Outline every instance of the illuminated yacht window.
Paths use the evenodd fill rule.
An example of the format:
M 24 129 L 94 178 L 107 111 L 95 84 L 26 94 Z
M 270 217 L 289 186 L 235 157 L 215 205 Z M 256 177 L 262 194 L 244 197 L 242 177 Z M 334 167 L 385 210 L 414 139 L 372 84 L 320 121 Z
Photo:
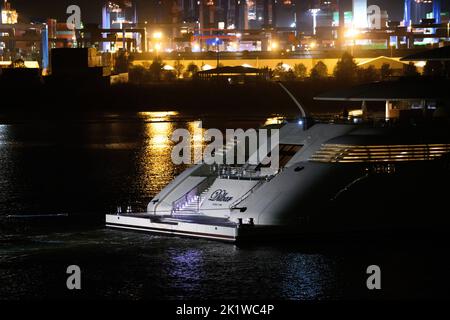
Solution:
M 406 145 L 370 145 L 364 146 L 336 144 L 323 144 L 320 149 L 310 158 L 310 161 L 322 162 L 345 163 L 368 162 L 390 162 L 419 161 L 432 160 L 440 157 L 450 152 L 450 144 L 428 144 Z

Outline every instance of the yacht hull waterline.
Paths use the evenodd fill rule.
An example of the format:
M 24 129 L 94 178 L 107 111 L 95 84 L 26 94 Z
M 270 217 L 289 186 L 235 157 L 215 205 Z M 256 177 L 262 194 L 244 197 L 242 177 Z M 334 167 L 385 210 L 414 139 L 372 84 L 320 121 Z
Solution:
M 449 181 L 450 134 L 447 126 L 427 128 L 413 127 L 409 128 L 384 126 L 378 127 L 359 124 L 316 124 L 308 128 L 296 122 L 281 126 L 279 139 L 280 169 L 271 174 L 262 174 L 260 170 L 248 164 L 238 167 L 198 164 L 184 171 L 151 200 L 145 213 L 135 213 L 130 210 L 106 215 L 106 227 L 168 235 L 210 239 L 231 242 L 298 237 L 313 234 L 362 232 L 371 231 L 414 229 L 444 229 L 449 225 L 439 210 L 429 210 L 445 202 L 445 192 L 438 188 L 429 188 Z

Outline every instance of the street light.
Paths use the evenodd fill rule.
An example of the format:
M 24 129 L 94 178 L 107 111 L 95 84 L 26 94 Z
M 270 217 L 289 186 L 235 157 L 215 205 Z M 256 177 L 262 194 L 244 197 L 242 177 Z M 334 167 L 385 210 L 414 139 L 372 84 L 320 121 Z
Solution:
M 219 69 L 220 59 L 220 55 L 219 38 L 217 37 L 216 36 L 215 41 L 217 48 L 217 63 L 216 67 L 217 73 L 216 78 L 217 76 L 217 82 L 219 82 Z
M 156 52 L 156 57 L 159 58 L 159 53 L 162 48 L 161 42 L 160 42 L 163 36 L 162 32 L 160 31 L 155 31 L 152 36 L 154 43 L 154 48 Z
M 217 36 L 215 39 L 215 41 L 217 49 L 217 67 L 215 68 L 219 68 L 220 54 L 219 39 Z
M 319 8 L 315 9 L 310 9 L 311 15 L 312 13 L 313 21 L 313 33 L 315 36 L 316 32 L 317 20 L 317 15 L 320 10 Z
M 392 59 L 393 55 L 393 50 L 395 46 L 395 44 L 391 43 L 390 44 L 390 49 L 391 55 L 390 55 Z

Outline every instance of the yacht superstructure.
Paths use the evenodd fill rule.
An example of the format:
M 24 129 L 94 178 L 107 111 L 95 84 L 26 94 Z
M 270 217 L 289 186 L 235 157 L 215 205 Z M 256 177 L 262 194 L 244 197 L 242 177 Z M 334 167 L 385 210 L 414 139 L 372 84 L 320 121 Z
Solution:
M 413 210 L 425 210 L 440 192 L 432 192 L 434 183 L 440 179 L 445 182 L 449 173 L 450 134 L 447 126 L 395 126 L 385 122 L 379 125 L 351 122 L 341 123 L 331 122 L 308 125 L 303 121 L 296 121 L 282 125 L 279 132 L 279 171 L 264 173 L 259 166 L 247 163 L 241 166 L 197 164 L 183 172 L 149 202 L 146 213 L 125 212 L 106 215 L 106 226 L 114 228 L 214 239 L 232 242 L 263 237 L 275 237 L 296 236 L 311 233 L 361 231 L 381 228 L 414 227 L 436 223 L 433 213 L 426 218 Z

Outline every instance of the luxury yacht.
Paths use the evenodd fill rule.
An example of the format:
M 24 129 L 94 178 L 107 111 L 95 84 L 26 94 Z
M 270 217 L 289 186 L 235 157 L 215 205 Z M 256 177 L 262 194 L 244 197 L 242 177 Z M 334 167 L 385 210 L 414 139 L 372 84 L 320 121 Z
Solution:
M 108 227 L 182 236 L 214 239 L 233 242 L 264 238 L 269 239 L 303 236 L 311 234 L 362 232 L 383 230 L 445 228 L 445 211 L 441 205 L 448 205 L 446 185 L 449 177 L 450 132 L 448 119 L 434 119 L 412 122 L 410 117 L 403 121 L 400 110 L 391 102 L 386 106 L 386 114 L 383 120 L 372 120 L 355 117 L 317 121 L 307 118 L 281 124 L 279 130 L 279 169 L 273 172 L 261 171 L 261 166 L 247 163 L 240 166 L 197 164 L 184 171 L 149 202 L 146 213 L 134 213 L 129 207 L 126 211 L 106 215 L 106 223 Z

